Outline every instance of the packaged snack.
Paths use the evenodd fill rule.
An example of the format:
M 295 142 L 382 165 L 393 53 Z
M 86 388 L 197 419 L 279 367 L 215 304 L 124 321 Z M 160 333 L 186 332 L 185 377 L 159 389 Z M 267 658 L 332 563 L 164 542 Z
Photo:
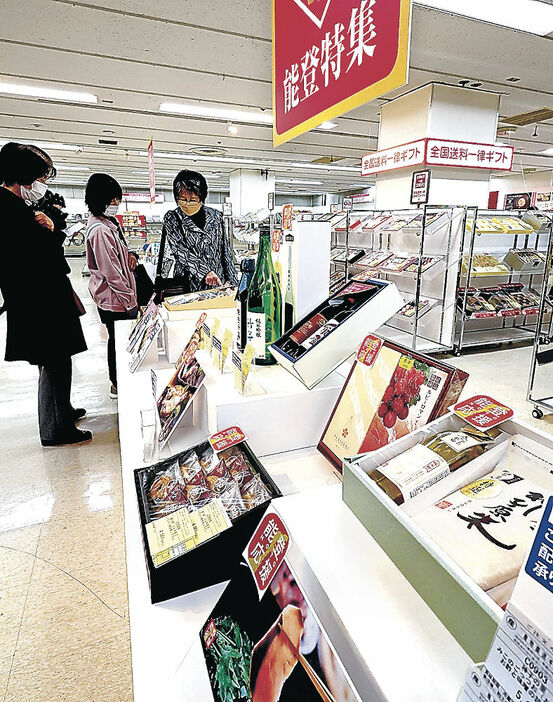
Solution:
M 185 485 L 185 493 L 188 500 L 194 509 L 196 509 L 206 504 L 217 497 L 208 487 L 204 473 L 200 469 Z
M 178 462 L 175 461 L 173 465 L 164 471 L 157 474 L 153 479 L 147 491 L 148 509 L 150 515 L 150 519 L 157 519 L 189 505 L 186 493 L 185 484 L 180 474 Z
M 207 487 L 216 495 L 220 495 L 232 487 L 235 483 L 226 465 L 224 460 L 220 460 L 215 467 L 206 474 Z
M 241 493 L 246 509 L 248 510 L 261 505 L 270 500 L 270 494 L 262 481 L 260 475 L 257 475 L 240 489 Z
M 219 455 L 225 462 L 232 477 L 241 488 L 255 476 L 255 472 L 248 463 L 244 455 L 236 446 L 227 451 L 223 451 Z
M 238 485 L 233 481 L 231 486 L 226 491 L 219 495 L 219 497 L 230 519 L 233 520 L 244 514 L 247 510 L 240 492 Z
M 207 441 L 195 447 L 195 451 L 202 469 L 206 475 L 212 471 L 215 466 L 219 463 L 220 459 L 214 451 L 210 443 Z
M 191 449 L 180 459 L 179 464 L 181 475 L 185 483 L 187 483 L 194 479 L 198 471 L 203 476 L 202 468 L 197 455 L 193 449 Z

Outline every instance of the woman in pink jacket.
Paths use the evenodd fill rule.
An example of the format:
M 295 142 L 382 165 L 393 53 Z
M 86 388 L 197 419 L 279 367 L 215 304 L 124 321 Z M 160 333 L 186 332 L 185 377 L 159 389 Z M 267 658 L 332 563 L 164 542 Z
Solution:
M 109 376 L 111 382 L 110 397 L 117 398 L 117 386 L 114 325 L 115 321 L 136 317 L 138 309 L 135 279 L 132 271 L 136 268 L 137 260 L 135 255 L 129 252 L 122 230 L 115 217 L 122 198 L 122 189 L 118 182 L 108 174 L 96 173 L 91 176 L 86 186 L 85 201 L 90 211 L 87 230 L 87 262 L 90 273 L 89 291 L 98 308 L 100 318 L 106 327 L 108 334 L 107 352 Z

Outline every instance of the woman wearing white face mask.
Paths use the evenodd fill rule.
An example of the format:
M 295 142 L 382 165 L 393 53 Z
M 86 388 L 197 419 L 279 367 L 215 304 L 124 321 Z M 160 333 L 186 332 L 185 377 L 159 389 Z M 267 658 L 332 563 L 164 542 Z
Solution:
M 74 409 L 70 402 L 72 371 L 72 356 L 87 349 L 79 319 L 80 313 L 67 273 L 68 268 L 51 220 L 42 213 L 36 213 L 27 205 L 38 202 L 46 191 L 46 180 L 56 174 L 50 156 L 37 147 L 8 142 L 0 152 L 0 210 L 2 214 L 0 233 L 2 252 L 0 259 L 0 284 L 7 314 L 6 361 L 25 361 L 38 366 L 40 372 L 38 405 L 40 438 L 44 446 L 55 446 L 91 440 L 90 431 L 79 431 L 74 423 L 85 414 L 84 409 Z M 16 262 L 21 258 L 22 246 L 32 252 L 36 263 L 33 267 L 31 280 L 25 281 Z
M 135 255 L 129 252 L 123 233 L 115 217 L 122 197 L 122 190 L 118 182 L 107 174 L 97 173 L 91 176 L 86 186 L 85 201 L 90 211 L 87 230 L 87 261 L 91 276 L 89 286 L 90 293 L 98 308 L 100 318 L 108 330 L 108 340 L 107 349 L 109 376 L 111 382 L 110 397 L 115 398 L 117 394 L 114 324 L 116 320 L 135 318 L 138 310 L 136 286 L 133 271 L 137 263 Z

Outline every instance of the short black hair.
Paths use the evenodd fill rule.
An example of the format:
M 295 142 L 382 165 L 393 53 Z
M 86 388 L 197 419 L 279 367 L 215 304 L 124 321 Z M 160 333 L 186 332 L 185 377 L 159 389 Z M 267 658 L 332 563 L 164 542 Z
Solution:
M 175 178 L 173 184 L 173 191 L 175 202 L 177 202 L 182 192 L 185 191 L 197 195 L 203 204 L 206 200 L 208 193 L 207 181 L 203 175 L 197 172 L 189 170 L 181 170 Z
M 106 209 L 110 204 L 113 199 L 122 199 L 122 189 L 120 185 L 114 178 L 107 174 L 103 173 L 94 173 L 88 180 L 85 192 L 85 202 L 90 212 L 94 215 L 99 217 L 104 215 Z
M 28 145 L 15 142 L 9 142 L 3 146 L 0 152 L 0 181 L 7 186 L 17 185 L 30 185 L 39 178 L 50 178 L 56 176 L 56 170 L 50 157 L 45 151 L 33 145 Z

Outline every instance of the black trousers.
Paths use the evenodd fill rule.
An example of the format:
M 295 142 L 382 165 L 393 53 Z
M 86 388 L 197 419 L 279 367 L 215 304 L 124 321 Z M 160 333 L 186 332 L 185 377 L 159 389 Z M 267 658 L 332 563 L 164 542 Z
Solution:
M 72 379 L 72 358 L 68 356 L 49 361 L 39 367 L 38 404 L 39 431 L 41 440 L 52 441 L 65 437 L 75 431 L 75 423 L 71 417 L 72 409 L 70 398 Z
M 98 308 L 99 315 L 102 322 L 106 327 L 108 333 L 107 354 L 109 378 L 113 386 L 117 389 L 116 358 L 115 341 L 114 322 L 120 320 L 129 319 L 128 313 L 107 311 Z

